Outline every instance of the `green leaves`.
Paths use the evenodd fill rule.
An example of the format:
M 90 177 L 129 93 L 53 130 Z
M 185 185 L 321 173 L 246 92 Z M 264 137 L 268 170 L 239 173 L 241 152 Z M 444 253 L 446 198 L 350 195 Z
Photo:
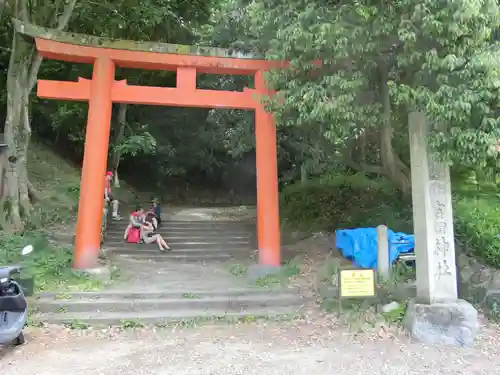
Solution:
M 140 40 L 149 40 L 180 43 L 190 41 L 194 32 L 193 28 L 200 22 L 206 21 L 209 15 L 209 2 L 197 0 L 193 1 L 163 0 L 144 1 L 136 0 L 124 0 L 97 2 L 82 0 L 75 12 L 75 17 L 70 27 L 74 31 L 114 38 Z M 97 18 L 101 22 L 94 22 Z
M 432 144 L 451 162 L 470 165 L 486 162 L 492 155 L 486 151 L 493 141 L 500 138 L 500 45 L 494 35 L 500 27 L 500 8 L 496 0 L 454 0 L 437 2 L 433 0 L 400 0 L 388 3 L 364 2 L 325 5 L 322 0 L 268 1 L 261 0 L 245 1 L 229 0 L 224 3 L 225 10 L 238 9 L 239 23 L 232 40 L 226 42 L 246 40 L 243 49 L 258 45 L 270 59 L 290 61 L 290 69 L 272 72 L 269 83 L 286 98 L 270 104 L 281 126 L 307 126 L 322 124 L 323 133 L 330 139 L 343 139 L 360 129 L 379 128 L 382 121 L 378 66 L 387 63 L 390 94 L 390 107 L 395 137 L 407 137 L 406 114 L 413 110 L 424 110 L 432 122 L 445 123 L 447 131 L 435 135 Z M 324 65 L 319 69 L 310 63 L 320 59 Z
M 154 137 L 148 132 L 144 132 L 141 134 L 131 135 L 125 139 L 123 143 L 115 146 L 113 151 L 117 152 L 121 155 L 126 155 L 135 156 L 139 153 L 147 154 L 151 154 L 155 153 L 156 149 L 156 141 Z

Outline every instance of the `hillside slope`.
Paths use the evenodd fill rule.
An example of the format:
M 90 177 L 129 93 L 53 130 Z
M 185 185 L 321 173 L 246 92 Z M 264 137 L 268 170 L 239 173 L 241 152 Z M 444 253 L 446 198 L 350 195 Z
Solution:
M 49 146 L 34 140 L 30 146 L 28 157 L 28 172 L 30 180 L 39 193 L 41 199 L 35 204 L 34 222 L 38 224 L 42 224 L 44 228 L 56 226 L 62 223 L 74 222 L 76 216 L 80 186 L 81 169 L 78 166 L 66 160 L 61 156 L 54 152 Z M 133 189 L 126 184 L 122 183 L 120 188 L 115 188 L 115 194 L 119 200 L 130 203 L 137 199 L 137 195 Z

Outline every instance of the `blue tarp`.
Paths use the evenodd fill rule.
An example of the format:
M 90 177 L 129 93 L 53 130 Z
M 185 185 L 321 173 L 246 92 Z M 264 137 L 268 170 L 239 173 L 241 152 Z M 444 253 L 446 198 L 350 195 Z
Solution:
M 377 237 L 376 228 L 358 228 L 356 229 L 336 230 L 336 246 L 341 252 L 344 257 L 352 260 L 354 265 L 359 267 L 377 269 Z M 389 259 L 391 263 L 394 263 L 400 254 L 413 252 L 414 246 L 414 235 L 402 233 L 396 233 L 388 228 L 389 250 Z

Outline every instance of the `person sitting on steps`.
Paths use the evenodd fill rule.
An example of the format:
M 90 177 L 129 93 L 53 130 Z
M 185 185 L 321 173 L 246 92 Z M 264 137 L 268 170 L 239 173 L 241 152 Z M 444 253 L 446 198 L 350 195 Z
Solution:
M 145 220 L 144 211 L 142 207 L 137 207 L 137 209 L 133 212 L 131 214 L 129 218 L 129 223 L 125 231 L 124 236 L 124 240 L 126 241 L 128 237 L 129 232 L 131 228 L 137 228 L 141 229 L 142 225 L 143 224 Z
M 112 195 L 111 187 L 111 183 L 113 178 L 113 172 L 109 171 L 106 173 L 105 182 L 105 186 L 104 197 L 107 204 L 111 204 L 112 208 L 112 218 L 116 220 L 121 220 L 121 218 L 118 212 L 119 210 L 119 203 Z
M 153 205 L 151 209 L 147 212 L 145 220 L 153 225 L 154 229 L 157 230 L 159 225 L 161 222 L 161 214 L 160 207 L 157 201 L 153 199 Z
M 157 220 L 155 215 L 150 211 L 149 210 L 146 214 L 145 218 L 145 222 L 149 223 L 153 226 L 154 230 L 157 230 L 158 228 L 158 220 Z
M 169 246 L 160 234 L 155 234 L 154 232 L 154 228 L 152 224 L 148 222 L 144 222 L 141 228 L 141 238 L 144 243 L 147 244 L 157 243 L 160 250 L 160 251 L 171 250 L 170 246 Z

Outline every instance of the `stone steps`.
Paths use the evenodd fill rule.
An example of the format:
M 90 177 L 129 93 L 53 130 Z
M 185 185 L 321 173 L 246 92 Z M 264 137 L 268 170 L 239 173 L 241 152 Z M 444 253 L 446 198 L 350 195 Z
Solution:
M 189 293 L 181 298 L 128 299 L 68 300 L 58 300 L 54 301 L 38 300 L 36 304 L 37 310 L 41 313 L 55 313 L 59 312 L 72 313 L 126 312 L 135 313 L 143 312 L 160 311 L 170 312 L 181 310 L 191 310 L 203 311 L 211 309 L 220 309 L 226 311 L 243 311 L 249 308 L 257 308 L 290 306 L 296 304 L 298 298 L 293 293 L 265 296 L 256 295 L 252 296 L 236 296 L 230 297 L 224 296 L 212 297 L 202 297 L 193 293 Z
M 166 225 L 170 225 L 191 226 L 195 225 L 198 226 L 235 226 L 248 225 L 250 226 L 255 225 L 255 221 L 251 220 L 176 220 L 172 219 L 168 220 L 162 219 L 162 223 Z M 161 216 L 164 217 L 164 215 Z
M 232 288 L 222 289 L 218 288 L 210 289 L 181 289 L 153 290 L 149 289 L 143 290 L 132 290 L 128 291 L 120 290 L 111 290 L 92 292 L 70 292 L 66 293 L 50 292 L 41 292 L 36 295 L 36 300 L 51 301 L 80 300 L 120 299 L 125 300 L 131 299 L 134 300 L 142 298 L 149 299 L 177 299 L 190 294 L 205 298 L 208 297 L 218 297 L 225 296 L 229 298 L 244 296 L 269 296 L 282 294 L 284 291 L 291 293 L 294 289 L 287 289 L 272 287 L 267 288 Z
M 113 252 L 114 254 L 137 255 L 148 254 L 152 255 L 159 254 L 165 254 L 169 256 L 174 254 L 190 256 L 193 255 L 213 255 L 219 253 L 225 253 L 229 254 L 238 253 L 250 253 L 251 251 L 249 247 L 225 247 L 223 246 L 207 248 L 188 248 L 180 249 L 171 245 L 173 250 L 162 252 L 155 246 L 147 245 L 139 245 L 132 247 L 121 247 L 117 246 L 111 247 L 106 247 L 107 250 Z
M 182 240 L 189 240 L 195 242 L 206 241 L 210 242 L 211 241 L 221 240 L 221 233 L 217 231 L 210 234 L 206 234 L 200 235 L 198 231 L 195 235 L 183 233 L 170 233 L 172 232 L 158 230 L 157 234 L 158 233 L 165 237 L 165 238 L 171 242 L 176 242 Z M 241 232 L 240 234 L 233 235 L 223 234 L 222 238 L 226 241 L 247 241 L 252 240 L 252 236 L 245 232 Z M 115 239 L 123 242 L 123 230 L 118 233 L 108 233 L 107 238 L 114 240 Z
M 177 237 L 181 239 L 188 239 L 193 238 L 207 240 L 205 239 L 222 238 L 231 238 L 246 239 L 253 238 L 253 233 L 250 231 L 232 231 L 220 229 L 221 230 L 215 229 L 206 230 L 198 229 L 170 230 L 160 227 L 156 232 L 167 238 Z M 116 228 L 115 227 L 108 229 L 107 236 L 113 238 L 123 238 L 125 227 Z
M 187 241 L 183 242 L 179 241 L 170 241 L 166 238 L 167 242 L 173 249 L 178 250 L 203 249 L 209 250 L 210 249 L 219 249 L 223 247 L 235 249 L 247 249 L 253 245 L 250 241 L 227 242 L 229 241 L 211 242 L 201 242 Z M 156 244 L 144 244 L 128 243 L 121 240 L 106 239 L 105 246 L 107 248 L 137 249 L 152 248 L 156 248 Z
M 200 263 L 214 261 L 225 261 L 229 260 L 233 258 L 235 254 L 223 253 L 224 252 L 217 253 L 203 254 L 197 253 L 187 254 L 179 253 L 174 251 L 170 252 L 161 252 L 157 250 L 156 252 L 148 253 L 140 253 L 140 252 L 128 254 L 126 253 L 119 253 L 113 252 L 113 254 L 118 256 L 122 258 L 128 258 L 140 260 L 165 261 L 172 261 L 191 262 Z
M 196 323 L 241 320 L 246 320 L 253 321 L 260 318 L 265 319 L 283 319 L 300 316 L 300 308 L 280 307 L 269 308 L 253 308 L 242 311 L 228 311 L 221 309 L 208 309 L 203 311 L 193 310 L 177 310 L 165 312 L 158 311 L 138 312 L 132 312 L 74 313 L 44 314 L 39 314 L 37 318 L 43 322 L 51 324 L 68 324 L 83 323 L 95 327 L 104 327 L 129 324 L 134 323 L 148 325 L 156 325 L 160 326 L 187 323 L 191 322 Z
M 110 222 L 102 249 L 116 258 L 132 277 L 130 281 L 112 287 L 121 289 L 101 292 L 58 293 L 40 293 L 33 303 L 40 321 L 53 324 L 78 322 L 96 326 L 122 325 L 124 321 L 136 321 L 147 325 L 156 324 L 161 325 L 194 320 L 253 319 L 257 317 L 273 317 L 297 315 L 304 302 L 293 289 L 279 288 L 258 288 L 241 278 L 237 278 L 225 269 L 225 263 L 231 259 L 249 260 L 255 251 L 255 224 L 246 222 L 174 221 L 164 221 L 158 232 L 168 241 L 172 248 L 171 252 L 160 252 L 155 245 L 124 243 L 123 235 L 127 222 L 123 220 Z M 185 288 L 179 291 L 170 288 Z
M 216 262 L 225 261 L 235 258 L 250 258 L 257 248 L 255 236 L 255 224 L 247 222 L 227 221 L 163 221 L 157 232 L 163 236 L 172 248 L 171 252 L 161 252 L 157 249 L 156 244 L 132 244 L 124 242 L 123 237 L 124 230 L 127 223 L 122 220 L 111 222 L 108 228 L 103 248 L 106 252 L 126 259 L 149 260 L 160 262 L 165 261 L 173 261 L 190 263 L 197 262 L 203 263 L 212 261 Z
M 168 259 L 178 257 L 188 258 L 197 257 L 210 259 L 211 258 L 217 258 L 219 254 L 225 258 L 237 257 L 240 258 L 245 256 L 249 257 L 252 253 L 252 251 L 247 249 L 218 248 L 208 249 L 191 249 L 167 251 L 163 252 L 156 248 L 146 248 L 142 249 L 130 248 L 110 248 L 107 250 L 114 255 L 118 255 L 126 257 L 136 257 L 142 259 L 146 257 L 159 258 L 163 258 Z
M 161 228 L 171 231 L 196 230 L 218 230 L 239 231 L 255 229 L 256 223 L 240 221 L 175 221 L 165 220 L 161 222 L 160 227 Z M 119 221 L 112 221 L 108 224 L 113 227 L 123 227 L 128 224 L 128 220 L 121 220 Z
M 268 288 L 236 288 L 234 289 L 205 289 L 158 291 L 134 291 L 78 292 L 65 294 L 49 293 L 40 293 L 33 303 L 37 315 L 37 319 L 43 322 L 53 324 L 69 324 L 77 322 L 99 327 L 102 326 L 119 325 L 126 321 L 135 321 L 145 324 L 166 324 L 190 320 L 210 320 L 255 317 L 283 316 L 296 315 L 300 312 L 303 301 L 292 289 Z

